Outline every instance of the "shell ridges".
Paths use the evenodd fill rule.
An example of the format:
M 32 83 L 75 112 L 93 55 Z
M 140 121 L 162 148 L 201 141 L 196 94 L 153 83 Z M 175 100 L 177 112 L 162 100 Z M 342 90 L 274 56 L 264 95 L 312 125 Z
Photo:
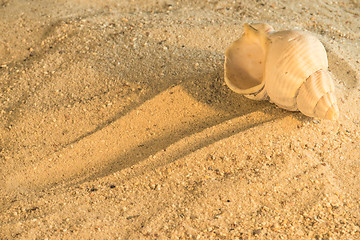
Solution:
M 338 109 L 336 101 L 334 94 L 335 88 L 331 76 L 327 70 L 320 69 L 312 74 L 301 86 L 299 90 L 298 94 L 296 98 L 297 104 L 298 109 L 304 114 L 311 117 L 318 117 L 322 118 L 329 119 L 330 115 L 334 118 L 338 114 Z M 331 107 L 334 114 L 331 115 L 329 111 L 329 117 L 326 117 L 328 112 Z

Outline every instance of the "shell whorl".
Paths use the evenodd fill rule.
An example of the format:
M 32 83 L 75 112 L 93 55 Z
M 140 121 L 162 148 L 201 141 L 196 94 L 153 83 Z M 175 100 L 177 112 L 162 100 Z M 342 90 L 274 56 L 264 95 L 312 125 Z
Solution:
M 270 37 L 271 41 L 271 45 L 268 51 L 264 76 L 265 74 L 266 90 L 272 101 L 282 108 L 292 111 L 298 110 L 295 97 L 300 87 L 309 76 L 320 69 L 328 69 L 328 63 L 325 49 L 319 40 L 308 33 L 296 31 L 282 31 L 274 34 Z
M 335 96 L 335 88 L 331 76 L 327 70 L 318 70 L 309 77 L 301 86 L 298 93 L 296 100 L 298 109 L 304 114 L 311 117 L 317 117 L 325 119 L 334 120 L 338 118 L 339 112 Z

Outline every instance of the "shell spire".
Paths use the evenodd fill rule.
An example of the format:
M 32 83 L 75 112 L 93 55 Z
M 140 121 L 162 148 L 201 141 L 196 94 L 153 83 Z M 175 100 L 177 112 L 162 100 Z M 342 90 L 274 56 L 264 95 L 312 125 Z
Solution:
M 337 105 L 334 92 L 335 88 L 331 77 L 328 71 L 324 70 L 319 70 L 314 73 L 304 82 L 300 88 L 296 99 L 298 108 L 301 112 L 308 116 L 315 117 L 319 117 L 325 119 L 333 120 L 337 119 L 339 115 L 339 111 Z
M 251 99 L 260 100 L 268 99 L 280 107 L 292 111 L 300 111 L 307 116 L 316 117 L 333 120 L 338 118 L 339 112 L 335 95 L 335 89 L 332 77 L 328 71 L 328 63 L 326 51 L 324 47 L 316 37 L 306 32 L 288 30 L 276 32 L 269 24 L 244 24 L 244 33 L 242 37 L 231 44 L 227 49 L 225 53 L 225 64 L 224 68 L 225 74 L 224 78 L 227 85 L 235 92 L 242 94 Z

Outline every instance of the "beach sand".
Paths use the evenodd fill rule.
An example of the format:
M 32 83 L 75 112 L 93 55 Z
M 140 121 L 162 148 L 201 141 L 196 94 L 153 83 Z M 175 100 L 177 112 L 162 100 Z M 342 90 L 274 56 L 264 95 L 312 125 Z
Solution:
M 305 1 L 203 1 L 140 0 L 136 1 L 49 0 L 0 0 L 0 239 L 360 239 L 360 85 L 360 1 L 335 1 L 327 0 Z M 329 69 L 334 76 L 340 115 L 339 121 L 318 120 L 281 109 L 266 101 L 253 101 L 233 92 L 225 85 L 223 75 L 224 51 L 230 43 L 240 37 L 246 22 L 266 22 L 277 30 L 300 29 L 312 32 L 322 41 L 328 53 Z

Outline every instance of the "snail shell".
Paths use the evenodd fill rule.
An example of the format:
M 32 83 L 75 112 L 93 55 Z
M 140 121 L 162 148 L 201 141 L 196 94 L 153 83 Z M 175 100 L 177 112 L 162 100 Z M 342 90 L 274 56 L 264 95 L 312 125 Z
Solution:
M 339 112 L 335 95 L 335 89 L 332 77 L 328 71 L 328 63 L 326 51 L 324 47 L 316 37 L 306 32 L 292 30 L 275 32 L 271 26 L 267 24 L 244 24 L 244 32 L 243 36 L 228 47 L 225 54 L 225 82 L 232 90 L 254 100 L 269 100 L 282 108 L 292 111 L 298 110 L 307 116 L 333 120 L 338 118 Z

